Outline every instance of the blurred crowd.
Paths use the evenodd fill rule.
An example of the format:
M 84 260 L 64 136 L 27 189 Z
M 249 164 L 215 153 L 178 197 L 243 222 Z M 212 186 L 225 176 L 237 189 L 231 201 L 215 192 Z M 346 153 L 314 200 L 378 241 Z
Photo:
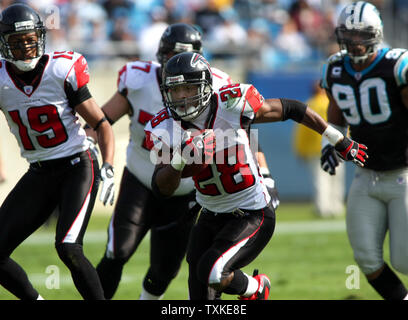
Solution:
M 157 47 L 160 37 L 167 25 L 176 22 L 184 22 L 196 25 L 202 32 L 206 50 L 205 54 L 209 61 L 213 58 L 232 59 L 238 55 L 246 55 L 247 67 L 251 68 L 276 69 L 284 68 L 289 65 L 302 65 L 323 59 L 338 49 L 333 33 L 338 15 L 343 6 L 352 1 L 346 0 L 37 0 L 15 1 L 0 1 L 2 9 L 15 2 L 25 2 L 39 11 L 44 18 L 48 30 L 47 51 L 65 49 L 69 48 L 84 53 L 90 60 L 108 55 L 122 56 L 147 60 L 154 60 Z M 384 0 L 371 1 L 381 10 L 390 1 Z M 406 1 L 396 1 L 407 8 Z

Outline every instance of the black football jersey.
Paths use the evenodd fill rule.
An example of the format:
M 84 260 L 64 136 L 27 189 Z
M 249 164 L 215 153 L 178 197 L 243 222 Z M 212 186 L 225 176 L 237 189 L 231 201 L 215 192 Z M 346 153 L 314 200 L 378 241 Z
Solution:
M 370 66 L 359 72 L 355 71 L 352 67 L 348 56 L 338 53 L 330 57 L 323 68 L 322 87 L 329 91 L 342 111 L 343 115 L 349 126 L 352 139 L 367 146 L 369 158 L 364 167 L 379 171 L 396 169 L 407 165 L 406 153 L 408 144 L 408 109 L 404 106 L 400 94 L 400 90 L 407 85 L 408 51 L 404 49 L 397 49 L 383 48 L 378 51 L 377 57 Z

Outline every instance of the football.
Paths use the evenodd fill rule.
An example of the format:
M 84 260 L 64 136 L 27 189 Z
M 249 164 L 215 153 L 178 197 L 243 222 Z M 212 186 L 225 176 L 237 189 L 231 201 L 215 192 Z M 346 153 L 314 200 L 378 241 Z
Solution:
M 209 165 L 205 163 L 199 164 L 193 164 L 195 163 L 186 165 L 185 166 L 182 172 L 182 178 L 190 177 L 194 176 L 198 174 L 205 169 L 205 168 Z

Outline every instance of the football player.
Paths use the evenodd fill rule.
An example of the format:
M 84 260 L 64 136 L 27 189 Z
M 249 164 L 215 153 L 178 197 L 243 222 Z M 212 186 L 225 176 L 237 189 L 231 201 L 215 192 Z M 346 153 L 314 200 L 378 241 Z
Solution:
M 186 51 L 202 52 L 201 34 L 192 26 L 184 23 L 176 23 L 168 27 L 162 35 L 157 54 L 158 63 L 141 61 L 129 62 L 119 71 L 118 90 L 114 95 L 102 108 L 106 116 L 112 124 L 127 114 L 130 119 L 130 140 L 127 149 L 127 159 L 123 174 L 118 199 L 108 229 L 108 241 L 105 253 L 97 267 L 106 298 L 112 299 L 120 283 L 123 267 L 136 250 L 146 233 L 150 230 L 151 253 L 150 264 L 143 282 L 140 299 L 156 300 L 162 298 L 170 282 L 177 274 L 185 254 L 189 234 L 192 224 L 192 217 L 188 218 L 190 210 L 194 204 L 194 188 L 192 179 L 183 179 L 182 184 L 171 198 L 161 202 L 154 196 L 150 184 L 154 168 L 149 157 L 149 152 L 145 144 L 144 126 L 163 106 L 162 96 L 160 91 L 162 67 L 172 55 Z M 274 195 L 274 204 L 278 206 L 279 198 L 265 160 L 260 152 L 259 157 L 270 193 Z M 220 70 L 212 67 L 213 85 L 217 87 L 231 83 L 230 77 Z M 95 136 L 92 131 L 87 130 L 90 136 Z
M 146 234 L 150 229 L 150 265 L 143 281 L 140 299 L 155 300 L 161 298 L 172 279 L 177 275 L 186 251 L 187 242 L 193 219 L 187 215 L 194 203 L 194 187 L 191 179 L 184 179 L 172 198 L 163 201 L 156 198 L 150 188 L 151 177 L 154 171 L 145 142 L 144 126 L 163 106 L 162 96 L 160 91 L 162 67 L 171 56 L 177 53 L 187 51 L 202 52 L 201 34 L 192 26 L 182 23 L 178 23 L 169 26 L 162 35 L 157 54 L 158 62 L 133 61 L 128 63 L 119 71 L 118 82 L 118 90 L 101 109 L 112 124 L 124 116 L 130 116 L 130 137 L 127 149 L 127 158 L 120 185 L 119 195 L 108 228 L 108 243 L 103 257 L 96 267 L 107 299 L 111 299 L 115 293 L 120 282 L 123 268 L 137 248 Z M 214 84 L 217 87 L 231 82 L 229 76 L 223 72 L 213 68 Z
M 408 80 L 407 76 L 408 56 L 407 50 L 381 47 L 383 36 L 383 24 L 377 9 L 370 3 L 359 1 L 346 6 L 340 14 L 335 35 L 342 51 L 330 57 L 323 69 L 322 85 L 326 90 L 330 102 L 328 110 L 328 122 L 345 134 L 349 128 L 351 137 L 366 145 L 371 152 L 364 168 L 357 168 L 348 196 L 346 222 L 347 232 L 355 259 L 370 284 L 385 299 L 407 299 L 407 291 L 395 272 L 384 262 L 383 249 L 386 232 L 389 231 L 390 258 L 392 266 L 401 273 L 408 274 L 408 252 L 406 244 L 408 240 L 408 170 L 407 166 L 408 126 Z M 323 169 L 331 174 L 335 174 L 336 167 L 339 163 L 333 147 L 323 143 L 321 162 Z
M 95 130 L 99 138 L 104 163 L 101 170 L 102 186 L 101 198 L 105 203 L 113 198 L 113 171 L 114 139 L 112 129 L 87 88 L 89 77 L 87 62 L 83 56 L 73 51 L 65 51 L 44 53 L 46 31 L 38 14 L 28 6 L 21 4 L 15 4 L 8 7 L 2 12 L 0 20 L 0 50 L 3 57 L 0 61 L 0 108 L 5 116 L 11 131 L 17 139 L 22 155 L 29 163 L 28 170 L 9 194 L 0 208 L 0 284 L 17 297 L 28 300 L 42 299 L 38 292 L 32 286 L 25 272 L 10 256 L 16 247 L 44 223 L 54 210 L 58 207 L 59 215 L 56 228 L 55 245 L 59 257 L 70 270 L 75 286 L 84 299 L 104 299 L 102 287 L 95 269 L 84 255 L 82 245 L 84 235 L 94 204 L 99 182 L 99 170 L 97 160 L 91 157 L 85 132 L 77 118 L 76 112 Z
M 293 119 L 326 136 L 345 159 L 364 165 L 366 155 L 364 146 L 345 137 L 300 101 L 285 99 L 264 99 L 251 84 L 234 84 L 226 85 L 215 91 L 211 88 L 212 74 L 208 62 L 198 53 L 186 52 L 172 57 L 165 65 L 162 90 L 166 106 L 146 126 L 148 145 L 152 150 L 152 159 L 157 163 L 152 179 L 152 188 L 158 196 L 166 198 L 174 194 L 187 171 L 200 166 L 193 166 L 201 161 L 201 170 L 194 173 L 193 178 L 195 185 L 197 201 L 202 208 L 198 220 L 192 230 L 187 255 L 189 266 L 189 297 L 195 300 L 215 299 L 217 292 L 239 295 L 241 299 L 256 300 L 267 300 L 271 282 L 265 274 L 258 274 L 257 269 L 251 277 L 240 270 L 256 258 L 267 244 L 272 236 L 275 226 L 275 212 L 249 143 L 249 127 L 252 122 L 269 122 Z

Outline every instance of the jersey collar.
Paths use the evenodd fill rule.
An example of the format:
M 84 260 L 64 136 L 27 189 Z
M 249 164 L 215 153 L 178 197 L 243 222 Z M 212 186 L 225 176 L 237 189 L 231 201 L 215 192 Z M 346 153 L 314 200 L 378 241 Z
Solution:
M 344 58 L 344 66 L 346 71 L 354 78 L 358 80 L 360 79 L 372 70 L 379 62 L 389 50 L 389 48 L 381 48 L 377 53 L 377 55 L 373 62 L 367 67 L 364 69 L 360 71 L 356 71 L 352 68 L 349 55 Z

